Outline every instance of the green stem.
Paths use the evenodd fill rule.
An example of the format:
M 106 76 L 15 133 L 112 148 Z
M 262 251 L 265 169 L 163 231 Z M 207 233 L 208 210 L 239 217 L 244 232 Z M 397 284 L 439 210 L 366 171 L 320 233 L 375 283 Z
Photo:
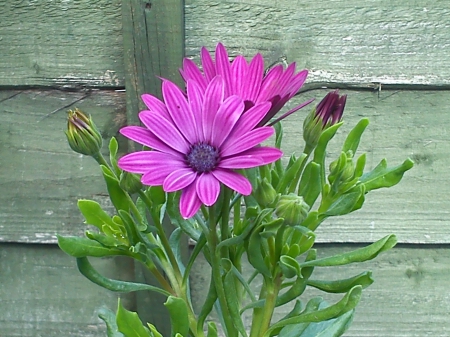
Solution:
M 221 264 L 220 260 L 221 258 L 220 253 L 217 248 L 219 240 L 217 233 L 216 224 L 214 220 L 216 218 L 215 209 L 215 205 L 209 207 L 209 218 L 210 232 L 208 236 L 208 244 L 210 251 L 211 255 L 211 259 L 212 277 L 211 282 L 214 282 L 217 293 L 218 298 L 222 312 L 223 319 L 225 326 L 226 337 L 237 337 L 238 335 L 237 331 L 233 323 L 229 310 L 226 298 L 221 272 Z
M 153 218 L 155 225 L 163 247 L 168 257 L 174 271 L 177 281 L 180 285 L 182 282 L 182 277 L 180 269 L 177 261 L 174 255 L 171 247 L 161 222 L 157 219 Z M 152 203 L 147 196 L 144 191 L 140 190 L 139 195 L 146 205 L 152 215 L 151 208 L 152 210 Z
M 222 209 L 221 214 L 220 231 L 221 235 L 221 241 L 222 241 L 226 240 L 229 236 L 229 222 L 230 206 L 231 190 L 225 186 L 224 185 L 223 191 L 224 193 Z M 222 247 L 221 250 L 221 257 L 224 258 L 229 258 L 229 253 L 227 247 Z

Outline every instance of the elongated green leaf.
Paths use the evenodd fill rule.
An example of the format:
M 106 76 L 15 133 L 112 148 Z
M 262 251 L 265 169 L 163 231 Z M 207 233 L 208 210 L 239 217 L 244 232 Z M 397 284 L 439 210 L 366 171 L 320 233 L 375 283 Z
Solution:
M 307 282 L 308 286 L 311 286 L 326 292 L 333 293 L 343 293 L 348 291 L 352 288 L 357 285 L 361 285 L 363 289 L 369 286 L 373 283 L 372 272 L 368 271 L 347 279 L 331 281 L 308 280 Z
M 218 337 L 217 327 L 216 327 L 215 323 L 211 321 L 212 322 L 208 322 L 207 335 L 207 337 Z
M 301 178 L 298 191 L 298 196 L 303 196 L 304 200 L 308 205 L 312 206 L 321 192 L 321 167 L 318 163 L 311 161 L 307 165 Z
M 279 337 L 337 337 L 342 336 L 349 327 L 352 321 L 354 313 L 354 310 L 352 310 L 336 318 L 328 320 L 322 322 L 310 323 L 304 323 L 289 325 L 283 328 L 280 332 Z
M 387 162 L 384 158 L 371 172 L 366 173 L 362 175 L 359 182 L 363 183 L 366 189 L 366 193 L 372 190 L 385 187 L 390 187 L 396 185 L 402 178 L 405 172 L 413 167 L 414 163 L 410 158 L 406 160 L 401 164 L 392 168 L 387 168 Z
M 116 175 L 119 176 L 121 171 L 117 164 L 117 163 L 118 143 L 115 137 L 112 137 L 109 143 L 110 162 Z
M 101 308 L 98 315 L 105 323 L 107 327 L 107 336 L 110 337 L 125 337 L 123 334 L 118 331 L 118 329 L 116 321 L 116 317 L 114 313 L 110 310 L 106 308 Z
M 117 211 L 122 210 L 129 211 L 129 202 L 127 194 L 123 191 L 119 184 L 119 181 L 106 166 L 100 165 L 103 172 L 104 179 L 106 183 L 108 192 L 110 197 L 110 199 Z
M 296 276 L 300 276 L 300 270 L 299 263 L 293 258 L 287 255 L 284 255 L 280 256 L 279 264 L 283 274 L 286 278 L 292 278 Z
M 119 299 L 118 311 L 117 309 L 116 319 L 118 330 L 122 333 L 127 337 L 152 337 L 149 330 L 145 327 L 143 325 L 137 313 L 129 311 L 124 308 Z
M 302 268 L 309 266 L 318 266 L 322 267 L 327 266 L 333 266 L 344 265 L 356 262 L 362 262 L 373 259 L 379 254 L 384 251 L 388 250 L 395 246 L 397 240 L 395 235 L 389 235 L 368 246 L 349 252 L 330 257 L 318 259 L 301 263 L 300 266 Z
M 183 218 L 180 213 L 179 208 L 180 194 L 172 194 L 168 196 L 166 211 L 171 221 L 175 226 L 180 227 L 183 231 L 185 233 L 196 242 L 198 241 L 201 234 L 201 232 L 198 228 L 197 224 L 195 222 L 194 218 L 186 219 Z
M 303 153 L 293 164 L 292 166 L 288 168 L 277 185 L 276 190 L 279 194 L 280 193 L 284 194 L 286 191 L 286 189 L 294 179 L 296 175 L 304 161 L 307 157 L 307 155 Z
M 364 131 L 369 124 L 369 120 L 366 118 L 362 118 L 349 133 L 344 143 L 342 150 L 345 154 L 347 151 L 351 151 L 354 155 L 355 154 L 359 145 L 361 137 Z
M 259 225 L 258 227 L 254 229 L 248 241 L 248 246 L 247 251 L 248 259 L 251 265 L 262 274 L 270 278 L 270 271 L 266 264 L 264 260 L 265 259 L 265 255 L 262 248 L 263 244 L 261 235 L 260 234 L 264 227 L 263 225 Z
M 182 336 L 188 336 L 189 330 L 188 308 L 186 304 L 183 299 L 173 296 L 169 296 L 167 300 L 164 304 L 167 309 L 168 309 L 170 317 L 171 325 L 171 336 L 174 337 L 178 334 Z
M 77 265 L 80 272 L 87 278 L 94 283 L 114 292 L 131 292 L 143 290 L 147 290 L 156 292 L 162 294 L 166 296 L 170 296 L 171 294 L 164 290 L 157 287 L 145 284 L 129 282 L 115 280 L 107 278 L 102 275 L 90 264 L 89 260 L 85 257 L 80 257 L 82 258 L 77 258 Z
M 86 200 L 82 199 L 78 200 L 77 204 L 87 223 L 96 227 L 100 230 L 102 230 L 102 227 L 106 222 L 110 227 L 115 228 L 115 225 L 112 219 L 101 207 L 97 202 L 90 200 Z
M 351 192 L 341 195 L 323 214 L 327 216 L 336 216 L 348 214 L 354 210 L 364 192 L 364 186 L 360 185 Z
M 120 241 L 111 236 L 107 236 L 103 234 L 86 231 L 86 236 L 90 239 L 96 241 L 105 247 L 110 248 L 118 248 L 125 249 L 127 248 L 122 241 Z
M 227 259 L 223 259 L 222 262 L 225 270 L 224 285 L 224 290 L 227 295 L 226 300 L 228 307 L 228 309 L 234 325 L 241 335 L 245 337 L 247 336 L 246 330 L 239 312 L 240 304 L 239 293 L 236 288 L 236 280 L 234 274 L 231 269 L 232 269 L 232 265 L 231 261 Z
M 80 257 L 92 256 L 93 257 L 100 257 L 116 255 L 129 255 L 127 251 L 115 248 L 109 248 L 96 241 L 83 237 L 64 237 L 57 235 L 58 242 L 58 246 L 66 253 L 71 256 L 79 258 Z
M 279 334 L 281 329 L 288 325 L 295 324 L 313 322 L 320 322 L 338 317 L 343 314 L 349 311 L 354 309 L 360 300 L 361 296 L 362 286 L 355 286 L 337 303 L 326 308 L 311 312 L 301 313 L 300 315 L 281 320 L 273 325 L 268 329 L 264 335 L 266 337 L 275 335 Z

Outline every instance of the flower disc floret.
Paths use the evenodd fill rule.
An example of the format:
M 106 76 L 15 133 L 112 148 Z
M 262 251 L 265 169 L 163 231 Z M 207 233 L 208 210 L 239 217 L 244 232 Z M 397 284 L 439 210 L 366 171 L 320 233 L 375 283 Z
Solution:
M 198 83 L 201 90 L 205 91 L 211 81 L 218 75 L 222 76 L 224 80 L 224 95 L 227 97 L 234 95 L 241 97 L 245 104 L 245 110 L 247 110 L 256 104 L 263 102 L 270 102 L 270 108 L 264 117 L 257 126 L 266 125 L 300 89 L 304 83 L 307 77 L 308 71 L 304 70 L 296 73 L 296 66 L 295 62 L 290 64 L 285 70 L 281 64 L 270 68 L 266 73 L 264 69 L 264 60 L 261 54 L 256 54 L 248 64 L 243 55 L 239 55 L 230 63 L 228 53 L 222 43 L 216 45 L 215 60 L 204 46 L 201 50 L 201 57 L 202 71 L 191 59 L 185 58 L 183 62 L 183 67 L 180 72 L 185 81 L 194 80 Z M 313 101 L 310 100 L 295 107 L 276 120 L 279 121 Z
M 124 156 L 117 162 L 120 168 L 129 172 L 142 174 L 141 180 L 144 185 L 155 186 L 161 185 L 166 192 L 182 191 L 180 202 L 180 212 L 183 217 L 190 218 L 198 211 L 202 204 L 210 206 L 216 202 L 220 191 L 220 183 L 243 195 L 250 195 L 252 188 L 248 179 L 235 171 L 268 164 L 280 158 L 283 153 L 278 149 L 259 145 L 274 133 L 273 127 L 256 127 L 263 119 L 272 106 L 269 102 L 261 102 L 246 110 L 244 100 L 236 95 L 225 96 L 225 81 L 221 75 L 213 77 L 204 89 L 195 80 L 188 80 L 186 96 L 172 81 L 164 80 L 162 86 L 164 102 L 151 95 L 145 94 L 142 98 L 148 109 L 140 112 L 139 117 L 144 126 L 128 126 L 119 130 L 123 135 L 152 149 L 148 151 L 138 151 Z

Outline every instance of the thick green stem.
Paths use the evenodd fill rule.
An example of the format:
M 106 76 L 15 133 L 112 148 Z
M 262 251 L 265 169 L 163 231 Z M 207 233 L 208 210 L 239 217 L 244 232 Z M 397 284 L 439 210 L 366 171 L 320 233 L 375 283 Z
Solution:
M 219 302 L 222 312 L 223 319 L 225 326 L 226 337 L 237 337 L 238 333 L 233 323 L 228 306 L 226 299 L 226 295 L 224 289 L 221 271 L 221 258 L 219 250 L 217 248 L 219 241 L 215 220 L 216 216 L 215 211 L 215 205 L 209 207 L 209 218 L 210 232 L 208 236 L 208 244 L 211 254 L 211 259 L 212 277 L 211 282 L 214 282 L 216 289 Z

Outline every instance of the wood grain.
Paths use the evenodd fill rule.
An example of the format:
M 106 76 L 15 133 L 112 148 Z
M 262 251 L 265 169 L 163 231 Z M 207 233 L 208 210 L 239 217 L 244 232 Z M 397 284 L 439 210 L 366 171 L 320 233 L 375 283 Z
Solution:
M 217 42 L 222 41 L 228 48 L 231 56 L 241 53 L 248 56 L 261 52 L 267 59 L 267 65 L 283 56 L 290 62 L 296 61 L 301 68 L 310 69 L 309 83 L 320 83 L 324 84 L 341 83 L 369 86 L 375 83 L 410 85 L 448 85 L 450 68 L 450 45 L 447 38 L 450 32 L 450 2 L 443 0 L 431 2 L 424 0 L 411 2 L 382 0 L 378 1 L 346 0 L 320 1 L 260 0 L 237 1 L 233 0 L 217 1 L 201 0 L 187 0 L 186 5 L 186 54 L 198 61 L 199 49 L 204 45 L 213 50 Z
M 432 336 L 447 337 L 450 333 L 450 323 L 448 319 L 450 312 L 450 297 L 448 291 L 448 276 L 450 272 L 450 252 L 448 247 L 403 246 L 382 254 L 372 261 L 334 268 L 316 268 L 311 279 L 326 280 L 333 279 L 337 280 L 347 278 L 368 270 L 372 270 L 375 281 L 371 286 L 363 290 L 363 295 L 361 301 L 357 307 L 353 323 L 344 336 L 349 337 L 415 337 Z M 199 308 L 205 299 L 210 272 L 206 261 L 200 259 L 194 269 L 191 280 L 191 290 L 194 306 Z M 318 245 L 318 257 L 330 256 L 355 249 L 358 245 Z M 307 301 L 310 297 L 321 296 L 331 304 L 337 301 L 343 296 L 323 293 L 309 287 L 300 299 Z M 274 317 L 274 321 L 281 319 L 289 310 L 290 306 L 282 306 Z M 247 313 L 244 317 L 247 326 L 251 321 L 251 315 Z M 244 264 L 244 270 L 250 270 L 248 264 Z M 259 289 L 256 282 L 252 289 Z
M 0 2 L 0 86 L 45 86 L 69 88 L 77 88 L 85 86 L 94 87 L 117 87 L 124 86 L 123 56 L 120 8 L 121 0 L 79 1 L 35 1 L 14 0 Z
M 55 337 L 60 336 L 83 337 L 97 337 L 106 335 L 106 326 L 98 317 L 98 310 L 104 306 L 115 312 L 117 305 L 117 295 L 98 286 L 85 279 L 78 271 L 75 259 L 65 254 L 57 246 L 41 245 L 4 244 L 0 245 L 0 314 L 0 336 L 5 337 L 25 337 L 38 336 Z M 102 273 L 110 277 L 120 278 L 121 270 L 113 257 L 103 259 L 92 259 L 91 263 Z

